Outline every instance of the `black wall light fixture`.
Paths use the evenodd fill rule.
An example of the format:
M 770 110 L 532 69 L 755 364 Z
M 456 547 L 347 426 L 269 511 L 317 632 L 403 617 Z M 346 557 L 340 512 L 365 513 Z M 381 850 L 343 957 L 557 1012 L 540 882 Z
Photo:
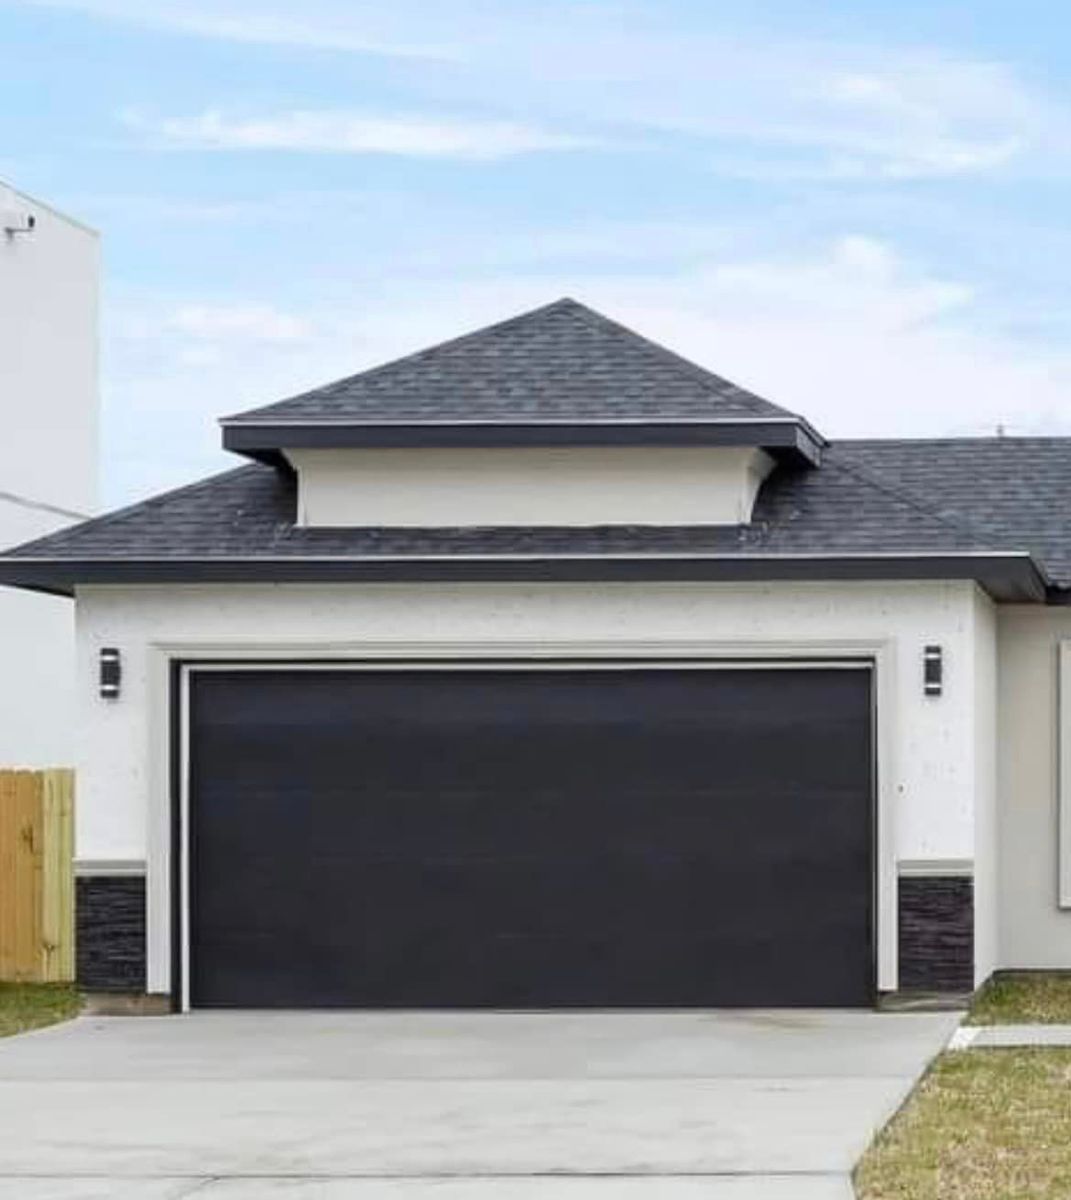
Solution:
M 938 645 L 927 645 L 924 650 L 923 680 L 924 684 L 924 694 L 928 696 L 941 696 L 943 688 L 943 658 L 942 647 Z
M 101 697 L 107 699 L 118 699 L 120 694 L 121 668 L 120 651 L 116 648 L 106 648 L 100 649 L 99 662 L 99 684 Z

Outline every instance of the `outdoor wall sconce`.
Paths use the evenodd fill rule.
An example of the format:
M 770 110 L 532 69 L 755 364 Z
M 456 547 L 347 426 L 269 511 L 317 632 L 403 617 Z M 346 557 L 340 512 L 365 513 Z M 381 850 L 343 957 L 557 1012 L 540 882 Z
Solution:
M 116 648 L 101 648 L 99 658 L 99 684 L 101 697 L 107 699 L 118 699 L 120 694 L 121 668 L 120 651 Z
M 923 672 L 924 694 L 928 696 L 941 696 L 943 687 L 943 658 L 942 647 L 938 645 L 927 645 L 924 650 L 924 665 Z

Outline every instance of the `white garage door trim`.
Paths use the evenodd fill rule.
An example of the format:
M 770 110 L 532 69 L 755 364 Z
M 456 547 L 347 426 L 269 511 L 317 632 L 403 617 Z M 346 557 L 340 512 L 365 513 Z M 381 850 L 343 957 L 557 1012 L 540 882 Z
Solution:
M 150 992 L 171 992 L 173 936 L 179 936 L 183 1010 L 188 1009 L 189 951 L 187 931 L 188 879 L 180 879 L 180 929 L 174 932 L 171 894 L 172 824 L 171 809 L 173 788 L 180 808 L 180 828 L 185 832 L 188 800 L 186 722 L 187 711 L 179 711 L 179 771 L 173 775 L 171 690 L 173 668 L 179 663 L 179 705 L 188 705 L 188 677 L 194 670 L 294 670 L 414 669 L 470 670 L 502 668 L 542 670 L 565 669 L 687 668 L 811 669 L 837 667 L 872 670 L 875 711 L 876 965 L 878 991 L 891 991 L 897 987 L 896 861 L 892 804 L 892 657 L 888 643 L 813 643 L 802 646 L 759 644 L 576 643 L 560 644 L 540 642 L 471 646 L 398 644 L 265 647 L 257 645 L 158 644 L 152 648 L 154 764 L 158 764 L 151 788 L 156 799 L 150 819 L 147 893 L 148 915 L 148 983 Z

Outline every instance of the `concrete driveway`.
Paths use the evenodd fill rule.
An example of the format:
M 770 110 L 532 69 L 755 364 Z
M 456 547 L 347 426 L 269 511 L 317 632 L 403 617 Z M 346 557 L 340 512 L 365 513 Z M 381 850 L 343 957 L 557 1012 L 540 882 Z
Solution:
M 171 1200 L 196 1194 L 199 1200 L 600 1200 L 847 1200 L 852 1164 L 956 1025 L 955 1016 L 826 1012 L 671 1013 L 591 1014 L 204 1013 L 186 1017 L 88 1018 L 0 1043 L 0 1197 L 22 1200 Z

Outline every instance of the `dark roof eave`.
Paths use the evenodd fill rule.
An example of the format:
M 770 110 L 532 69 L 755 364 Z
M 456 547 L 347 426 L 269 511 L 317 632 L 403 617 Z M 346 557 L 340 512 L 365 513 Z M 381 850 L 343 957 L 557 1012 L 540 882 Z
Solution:
M 0 558 L 0 584 L 69 596 L 80 586 L 99 584 L 309 583 L 352 582 L 634 582 L 913 581 L 974 580 L 998 602 L 1069 603 L 1052 599 L 1055 592 L 1030 554 L 970 553 L 966 554 L 811 556 L 596 555 L 370 556 L 355 558 L 264 557 L 77 559 Z
M 760 446 L 779 458 L 808 466 L 819 466 L 824 440 L 804 419 L 795 417 L 711 420 L 640 420 L 496 422 L 407 422 L 251 421 L 231 418 L 221 421 L 223 448 L 273 465 L 285 461 L 284 450 L 318 448 L 461 448 L 528 446 Z

